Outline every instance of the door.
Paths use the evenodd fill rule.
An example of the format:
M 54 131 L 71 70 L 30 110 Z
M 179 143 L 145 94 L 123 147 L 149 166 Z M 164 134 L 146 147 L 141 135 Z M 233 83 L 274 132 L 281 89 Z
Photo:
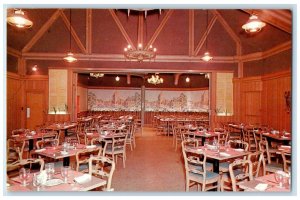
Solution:
M 44 123 L 44 97 L 42 91 L 41 93 L 35 92 L 37 93 L 29 92 L 26 95 L 26 104 L 27 102 L 26 109 L 26 127 L 29 129 L 35 129 L 36 126 L 41 125 Z

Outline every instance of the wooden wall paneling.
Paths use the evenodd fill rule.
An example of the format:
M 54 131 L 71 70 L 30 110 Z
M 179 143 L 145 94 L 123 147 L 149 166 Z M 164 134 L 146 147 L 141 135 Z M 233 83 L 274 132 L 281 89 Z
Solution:
M 21 127 L 21 104 L 20 106 L 21 98 L 21 83 L 18 75 L 16 75 L 8 73 L 7 78 L 7 98 L 6 96 L 7 104 L 6 114 L 7 120 L 7 134 L 8 138 L 11 134 L 11 130 L 17 129 Z

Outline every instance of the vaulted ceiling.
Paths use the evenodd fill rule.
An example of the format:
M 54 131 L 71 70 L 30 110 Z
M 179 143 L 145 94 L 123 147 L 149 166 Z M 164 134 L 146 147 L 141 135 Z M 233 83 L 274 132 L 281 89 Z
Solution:
M 204 53 L 206 40 L 208 49 L 214 57 L 213 62 L 216 67 L 220 66 L 230 70 L 236 69 L 238 63 L 253 60 L 258 60 L 277 53 L 281 51 L 291 49 L 292 13 L 288 10 L 208 10 L 208 25 L 206 18 L 206 10 L 162 10 L 160 15 L 157 9 L 148 13 L 146 18 L 143 13 L 132 11 L 128 17 L 126 10 L 92 9 L 72 9 L 72 52 L 77 54 L 79 61 L 72 67 L 95 69 L 99 67 L 114 68 L 123 67 L 144 69 L 150 64 L 152 69 L 167 66 L 166 62 L 170 63 L 177 69 L 181 63 L 189 63 L 192 69 L 203 62 L 199 59 Z M 27 64 L 39 63 L 46 67 L 66 66 L 62 59 L 69 50 L 69 9 L 24 9 L 27 15 L 34 23 L 33 27 L 29 29 L 20 29 L 7 25 L 7 40 L 8 52 L 12 55 L 21 56 L 27 60 Z M 129 43 L 135 48 L 140 41 L 145 46 L 151 44 L 158 49 L 155 64 L 143 63 L 130 63 L 124 59 L 123 50 Z M 241 27 L 249 19 L 249 12 L 258 14 L 268 25 L 259 33 L 248 35 Z

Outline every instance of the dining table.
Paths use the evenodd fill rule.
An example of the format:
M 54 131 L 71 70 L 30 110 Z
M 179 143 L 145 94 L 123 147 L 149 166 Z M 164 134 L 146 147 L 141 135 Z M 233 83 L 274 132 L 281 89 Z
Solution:
M 46 134 L 48 138 L 50 136 L 54 136 L 56 135 L 51 133 L 39 132 L 32 131 L 26 134 L 23 134 L 13 135 L 12 138 L 17 141 L 28 141 L 28 146 L 29 152 L 34 149 L 34 141 L 40 139 L 44 138 L 44 137 Z
M 77 125 L 77 123 L 75 122 L 71 122 L 73 123 L 55 123 L 50 125 L 46 127 L 45 126 L 45 130 L 53 130 L 58 132 L 59 133 L 60 131 L 64 131 L 64 135 L 66 138 L 68 129 L 71 129 L 76 127 Z
M 280 187 L 278 182 L 275 179 L 275 174 L 273 173 L 271 174 L 270 174 L 262 176 L 255 178 L 252 180 L 239 183 L 239 186 L 240 188 L 250 192 L 290 192 L 290 185 L 289 181 L 281 187 Z
M 277 133 L 270 131 L 255 131 L 256 134 L 266 137 L 269 143 L 272 141 L 280 142 L 281 143 L 285 145 L 289 145 L 290 142 L 292 138 L 291 139 L 291 134 L 286 132 L 275 132 Z
M 201 146 L 205 146 L 204 145 L 207 139 L 212 138 L 217 138 L 221 135 L 226 134 L 221 132 L 207 131 L 194 131 L 196 132 L 192 132 L 189 134 L 193 134 L 195 138 L 200 137 L 201 139 Z
M 95 145 L 89 145 L 77 144 L 75 148 L 75 146 L 71 146 L 67 151 L 62 150 L 65 148 L 61 145 L 52 147 L 48 147 L 41 149 L 35 150 L 35 153 L 42 156 L 51 158 L 56 160 L 59 159 L 63 159 L 63 166 L 69 166 L 70 162 L 70 157 L 75 156 L 77 152 L 81 151 L 85 149 L 92 148 L 97 148 L 97 146 Z
M 220 146 L 219 152 L 213 145 L 208 145 L 206 146 L 192 147 L 188 148 L 188 151 L 190 151 L 194 153 L 201 152 L 202 152 L 206 155 L 207 159 L 212 161 L 213 167 L 213 172 L 219 174 L 219 163 L 222 162 L 229 161 L 233 159 L 240 158 L 246 156 L 252 152 L 246 151 L 243 149 L 237 149 L 229 147 L 225 148 L 224 146 Z
M 45 185 L 41 187 L 39 191 L 46 192 L 57 192 L 62 191 L 62 192 L 85 191 L 89 191 L 99 187 L 104 186 L 107 182 L 107 181 L 98 177 L 93 176 L 72 170 L 69 171 L 67 181 L 65 182 L 62 181 L 63 179 L 60 172 L 60 169 L 55 169 L 55 172 L 53 178 L 48 181 L 47 181 Z M 9 192 L 38 192 L 37 186 L 33 186 L 32 179 L 33 179 L 33 175 L 31 172 L 29 179 L 29 184 L 26 186 L 22 186 L 19 177 L 14 177 L 8 180 L 6 186 L 6 191 Z

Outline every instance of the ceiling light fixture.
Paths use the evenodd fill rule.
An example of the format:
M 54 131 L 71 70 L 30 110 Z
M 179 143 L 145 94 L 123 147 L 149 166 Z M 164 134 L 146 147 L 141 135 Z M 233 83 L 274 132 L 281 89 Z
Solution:
M 155 75 L 152 75 L 150 79 L 149 77 L 147 80 L 148 83 L 156 85 L 158 84 L 162 84 L 163 82 L 163 78 L 159 77 L 158 73 L 155 73 Z
M 37 65 L 35 65 L 32 67 L 32 71 L 37 71 L 38 70 Z
M 71 48 L 72 50 L 71 45 L 71 25 L 72 21 L 70 20 L 72 20 L 71 15 L 71 8 L 69 14 L 70 14 L 69 18 L 70 17 L 69 21 L 70 23 L 69 34 L 70 32 L 69 39 L 69 44 L 70 44 L 69 48 L 69 52 L 68 52 L 66 57 L 63 58 L 66 62 L 71 63 L 78 61 L 77 60 L 77 58 L 75 58 L 73 53 L 71 53 Z
M 99 72 L 92 72 L 91 71 L 90 76 L 95 78 L 99 78 L 104 76 L 104 74 Z
M 114 79 L 118 82 L 120 79 L 120 77 L 118 76 Z
M 206 45 L 206 51 L 201 59 L 204 61 L 208 62 L 209 61 L 213 58 L 208 51 L 208 11 L 207 9 L 206 18 L 206 37 L 205 41 Z
M 187 76 L 185 80 L 187 83 L 190 82 L 190 78 L 188 77 Z
M 7 21 L 9 25 L 15 26 L 19 28 L 28 28 L 32 27 L 33 23 L 32 21 L 28 19 L 24 12 L 20 9 L 15 9 L 12 14 L 7 17 Z
M 143 46 L 140 42 L 137 49 L 133 49 L 131 45 L 129 45 L 125 48 L 124 49 L 124 55 L 126 59 L 133 60 L 138 60 L 136 61 L 141 62 L 145 60 L 149 60 L 150 61 L 156 57 L 156 53 L 157 49 L 152 47 L 152 45 L 150 45 L 148 49 L 143 49 Z
M 132 10 L 142 12 L 144 12 L 145 19 L 147 16 L 147 12 L 152 10 L 156 10 L 154 9 L 128 9 L 127 13 L 128 17 L 130 15 L 130 11 Z M 157 9 L 159 10 L 159 14 L 161 15 L 161 9 Z
M 246 24 L 245 24 L 241 27 L 248 33 L 253 33 L 261 31 L 261 29 L 267 24 L 258 19 L 259 18 L 255 15 L 251 15 L 249 19 Z

